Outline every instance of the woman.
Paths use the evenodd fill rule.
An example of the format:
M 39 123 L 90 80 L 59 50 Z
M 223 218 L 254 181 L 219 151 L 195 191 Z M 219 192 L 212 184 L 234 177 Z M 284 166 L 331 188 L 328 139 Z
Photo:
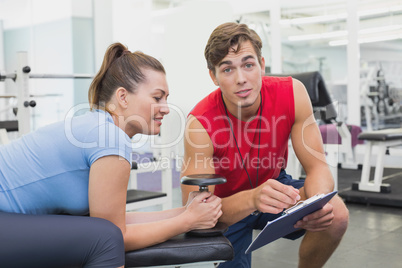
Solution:
M 219 198 L 208 193 L 192 194 L 189 202 L 183 207 L 157 212 L 125 212 L 126 194 L 131 167 L 130 155 L 131 151 L 130 138 L 139 133 L 153 135 L 160 133 L 161 119 L 170 112 L 166 102 L 169 94 L 164 68 L 158 60 L 140 52 L 131 53 L 126 47 L 119 43 L 114 43 L 107 49 L 102 66 L 90 86 L 89 97 L 91 112 L 44 127 L 0 148 L 0 260 L 5 267 L 20 266 L 41 267 L 74 266 L 97 267 L 118 267 L 124 265 L 124 250 L 129 251 L 160 243 L 176 235 L 195 229 L 213 228 L 221 214 L 221 202 Z M 88 215 L 92 217 L 74 217 L 48 214 Z M 25 264 L 21 258 L 28 253 L 31 259 Z

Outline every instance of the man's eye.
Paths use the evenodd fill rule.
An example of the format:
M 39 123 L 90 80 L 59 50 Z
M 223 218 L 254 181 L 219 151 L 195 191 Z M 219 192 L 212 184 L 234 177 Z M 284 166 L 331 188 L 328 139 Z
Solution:
M 231 71 L 231 68 L 226 68 L 222 71 L 225 73 L 227 73 Z
M 253 67 L 253 64 L 249 63 L 245 65 L 247 67 L 245 68 L 249 68 Z

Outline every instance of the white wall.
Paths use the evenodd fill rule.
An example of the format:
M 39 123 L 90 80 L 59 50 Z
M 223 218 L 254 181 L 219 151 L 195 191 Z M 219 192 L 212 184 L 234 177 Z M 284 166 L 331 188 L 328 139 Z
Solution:
M 60 0 L 56 1 L 50 0 L 4 0 L 4 7 L 6 7 L 9 12 L 9 17 L 6 13 L 5 18 L 5 26 L 4 24 L 5 29 L 26 27 L 30 25 L 46 23 L 71 17 L 72 9 L 71 0 Z
M 152 1 L 146 0 L 114 0 L 112 12 L 113 16 L 113 37 L 114 41 L 118 41 L 128 46 L 131 51 L 141 50 L 145 53 L 150 54 L 151 24 L 152 14 Z
M 94 41 L 95 63 L 95 70 L 99 70 L 103 60 L 104 54 L 107 48 L 113 41 L 113 32 L 112 7 L 112 0 L 97 0 L 93 2 L 93 9 L 94 31 Z
M 152 52 L 152 44 L 151 40 L 153 35 L 152 30 L 152 1 L 146 0 L 97 0 L 93 2 L 93 8 L 95 48 L 95 67 L 97 71 L 101 65 L 107 47 L 114 42 L 119 42 L 128 47 L 129 51 L 133 51 L 139 50 L 145 53 L 155 56 Z

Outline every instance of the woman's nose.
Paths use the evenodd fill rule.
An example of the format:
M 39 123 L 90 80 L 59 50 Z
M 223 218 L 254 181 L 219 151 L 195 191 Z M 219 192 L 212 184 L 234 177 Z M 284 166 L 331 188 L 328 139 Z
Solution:
M 160 108 L 160 112 L 164 114 L 168 114 L 170 111 L 168 103 L 167 102 L 163 104 L 162 104 Z

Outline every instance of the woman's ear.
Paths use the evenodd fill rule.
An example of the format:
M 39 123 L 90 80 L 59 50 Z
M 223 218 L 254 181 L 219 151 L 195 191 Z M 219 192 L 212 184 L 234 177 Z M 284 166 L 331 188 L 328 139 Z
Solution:
M 116 90 L 115 95 L 118 105 L 123 108 L 127 108 L 128 106 L 128 92 L 125 88 L 121 87 L 120 87 Z

